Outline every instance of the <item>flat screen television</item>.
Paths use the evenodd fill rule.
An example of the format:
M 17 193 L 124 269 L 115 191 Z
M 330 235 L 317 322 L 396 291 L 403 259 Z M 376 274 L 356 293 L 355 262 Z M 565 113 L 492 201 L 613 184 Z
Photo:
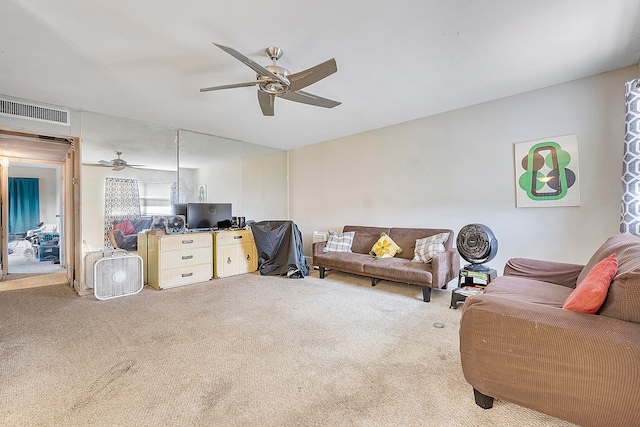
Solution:
M 194 230 L 203 229 L 210 230 L 227 227 L 230 227 L 232 218 L 232 207 L 231 203 L 188 203 L 186 215 L 187 228 Z
M 183 215 L 186 219 L 187 211 L 187 205 L 186 203 L 182 203 L 180 204 L 173 204 L 172 209 L 172 215 Z

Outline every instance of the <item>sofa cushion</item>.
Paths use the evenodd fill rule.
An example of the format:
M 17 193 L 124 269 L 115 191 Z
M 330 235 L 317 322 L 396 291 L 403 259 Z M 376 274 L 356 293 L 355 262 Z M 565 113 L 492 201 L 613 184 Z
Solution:
M 342 252 L 329 252 L 315 255 L 314 258 L 314 263 L 318 264 L 326 268 L 330 268 L 342 271 L 362 274 L 364 271 L 364 266 L 368 263 L 376 261 L 376 258 L 370 255 Z
M 568 310 L 590 314 L 594 314 L 599 310 L 607 295 L 611 282 L 617 271 L 618 264 L 615 253 L 596 264 L 590 271 L 585 278 L 573 291 L 564 303 L 563 308 Z
M 375 243 L 380 237 L 381 233 L 385 233 L 390 236 L 390 229 L 383 227 L 359 226 L 345 225 L 342 232 L 355 232 L 351 251 L 355 253 L 368 254 Z M 393 236 L 392 238 L 402 247 L 402 246 Z
M 126 235 L 136 234 L 137 232 L 135 228 L 133 226 L 130 220 L 127 220 L 123 221 L 113 222 L 113 228 L 122 231 L 123 234 Z
M 578 277 L 577 282 L 578 285 L 585 279 L 587 275 L 596 264 L 609 256 L 614 252 L 618 261 L 618 275 L 631 272 L 640 273 L 640 236 L 625 234 L 620 234 L 609 238 L 605 242 L 594 254 L 584 268 Z
M 451 236 L 453 236 L 453 231 L 446 229 L 411 228 L 392 228 L 388 235 L 403 249 L 403 253 L 396 255 L 398 257 L 410 260 L 414 259 L 416 240 L 436 235 L 442 233 L 447 233 Z M 451 237 L 444 242 L 445 249 L 451 249 L 452 247 Z
M 397 253 L 401 253 L 403 251 L 386 233 L 382 233 L 378 240 L 371 249 L 370 254 L 376 256 L 376 258 L 383 258 L 394 257 Z
M 369 262 L 363 265 L 365 275 L 370 275 L 373 277 L 381 277 L 393 281 L 419 285 L 431 285 L 433 281 L 432 267 L 431 264 L 417 263 L 413 263 L 405 259 L 396 257 L 392 258 L 385 258 L 377 259 L 373 258 L 373 262 Z
M 449 238 L 449 233 L 440 233 L 432 236 L 416 240 L 415 244 L 414 255 L 412 262 L 421 262 L 426 263 L 431 262 L 433 256 L 439 253 L 445 252 L 445 248 L 444 244 Z
M 546 305 L 561 308 L 573 289 L 568 287 L 528 278 L 513 276 L 500 276 L 490 282 L 485 289 L 485 294 L 490 294 L 496 296 L 520 301 L 530 303 Z
M 329 231 L 329 236 L 325 248 L 322 250 L 325 252 L 352 252 L 351 248 L 353 241 L 355 232 L 337 233 L 333 231 Z
M 613 318 L 638 323 L 640 323 L 640 273 L 623 273 L 616 276 L 610 287 L 605 300 L 598 314 Z

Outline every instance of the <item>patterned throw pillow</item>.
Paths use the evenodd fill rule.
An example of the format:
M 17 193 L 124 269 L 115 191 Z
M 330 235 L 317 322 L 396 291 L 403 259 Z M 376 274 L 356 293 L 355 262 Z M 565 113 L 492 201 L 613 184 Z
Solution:
M 439 233 L 439 234 L 416 240 L 413 262 L 429 263 L 436 254 L 444 252 L 446 251 L 444 244 L 449 239 L 449 233 Z
M 355 231 L 348 232 L 342 233 L 338 233 L 333 231 L 329 231 L 329 236 L 323 252 L 352 252 L 351 248 L 355 234 Z
M 377 242 L 373 246 L 370 253 L 371 255 L 375 255 L 377 259 L 381 258 L 394 257 L 397 253 L 401 253 L 402 249 L 385 233 L 381 233 L 381 236 Z

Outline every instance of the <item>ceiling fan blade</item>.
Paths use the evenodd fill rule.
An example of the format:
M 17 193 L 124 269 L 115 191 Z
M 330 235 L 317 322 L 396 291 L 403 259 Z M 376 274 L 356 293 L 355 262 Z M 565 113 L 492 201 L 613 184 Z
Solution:
M 234 49 L 230 47 L 218 44 L 214 42 L 213 44 L 234 57 L 258 73 L 258 74 L 263 75 L 281 82 L 286 84 L 287 82 L 283 79 L 262 66 L 253 61 L 249 58 Z
M 211 91 L 226 89 L 241 87 L 246 87 L 253 86 L 259 83 L 259 81 L 252 81 L 254 82 L 249 82 L 233 84 L 224 85 L 211 87 L 203 88 L 200 89 L 200 92 L 204 92 Z
M 262 112 L 264 116 L 274 116 L 274 106 L 275 96 L 272 94 L 268 94 L 259 90 L 258 91 L 258 99 Z
M 291 91 L 296 91 L 304 88 L 336 72 L 337 72 L 337 65 L 335 59 L 333 58 L 322 63 L 303 71 L 289 75 L 288 78 L 291 83 L 290 87 Z
M 317 106 L 328 108 L 334 108 L 342 103 L 325 98 L 302 91 L 298 91 L 296 92 L 288 92 L 277 96 L 281 98 L 296 102 Z
M 110 167 L 113 166 L 113 162 L 109 161 L 100 160 L 98 163 L 101 165 Z

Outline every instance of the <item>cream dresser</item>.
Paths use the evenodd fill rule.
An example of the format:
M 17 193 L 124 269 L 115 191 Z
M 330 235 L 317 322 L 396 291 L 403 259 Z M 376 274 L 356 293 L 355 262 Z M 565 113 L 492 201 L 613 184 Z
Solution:
M 212 235 L 209 231 L 199 233 L 191 233 L 168 235 L 162 235 L 148 234 L 147 239 L 147 276 L 148 284 L 157 289 L 164 289 L 211 280 L 213 273 Z
M 249 272 L 253 272 L 257 270 L 257 250 L 251 229 L 240 229 L 238 230 L 231 230 L 217 231 L 213 233 L 214 239 L 214 252 L 215 256 L 214 269 L 214 277 L 218 278 L 231 276 Z

